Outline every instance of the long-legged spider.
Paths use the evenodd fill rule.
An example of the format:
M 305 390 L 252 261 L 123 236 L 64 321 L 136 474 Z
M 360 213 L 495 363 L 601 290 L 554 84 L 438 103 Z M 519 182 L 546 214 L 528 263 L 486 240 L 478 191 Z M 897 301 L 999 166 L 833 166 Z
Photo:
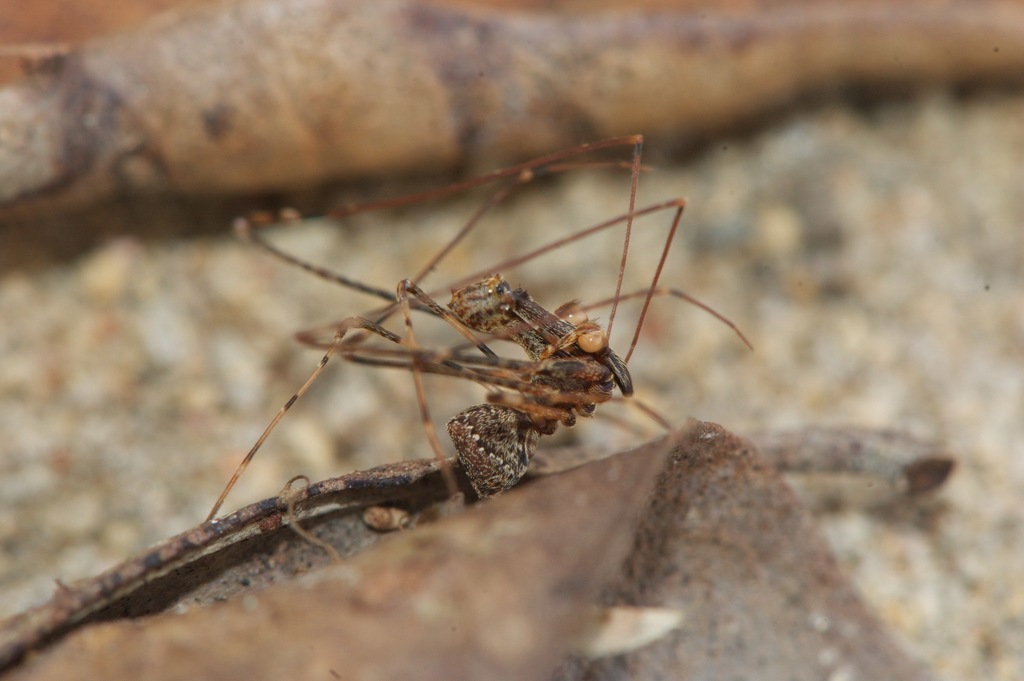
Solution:
M 334 353 L 352 362 L 411 370 L 424 427 L 434 453 L 442 463 L 447 459 L 432 424 L 422 377 L 426 373 L 467 378 L 488 387 L 487 402 L 469 408 L 449 420 L 447 428 L 464 470 L 478 496 L 491 496 L 511 488 L 525 473 L 541 435 L 552 435 L 560 425 L 573 426 L 578 416 L 588 417 L 618 389 L 624 398 L 633 395 L 633 382 L 627 367 L 653 296 L 671 295 L 703 308 L 731 327 L 745 344 L 750 344 L 731 321 L 682 291 L 657 286 L 685 206 L 683 199 L 674 199 L 637 209 L 635 205 L 643 137 L 631 136 L 583 145 L 437 190 L 384 201 L 346 206 L 329 216 L 340 217 L 439 198 L 493 182 L 505 181 L 414 277 L 401 280 L 394 294 L 313 264 L 281 250 L 260 236 L 259 229 L 275 222 L 296 222 L 300 216 L 290 211 L 238 219 L 236 233 L 277 257 L 330 281 L 393 302 L 368 314 L 348 317 L 335 324 L 298 333 L 299 341 L 326 351 L 304 384 L 282 407 L 241 462 L 208 516 L 213 518 L 244 469 L 290 407 L 310 388 Z M 505 200 L 517 188 L 541 176 L 580 167 L 626 167 L 632 172 L 629 205 L 625 213 L 512 258 L 458 281 L 446 308 L 418 284 L 479 224 L 482 217 Z M 551 312 L 535 301 L 524 289 L 512 287 L 499 273 L 593 234 L 618 226 L 624 229 L 623 248 L 614 297 L 598 304 L 611 304 L 607 330 L 588 318 L 585 306 L 574 300 Z M 622 287 L 634 219 L 666 211 L 673 213 L 671 226 L 649 285 L 639 291 L 623 293 Z M 421 310 L 439 317 L 465 338 L 468 344 L 442 350 L 428 350 L 417 343 L 411 314 Z M 610 349 L 608 341 L 620 300 L 643 297 L 644 303 L 625 359 Z M 629 163 L 572 160 L 601 150 L 629 146 L 634 151 Z M 526 350 L 529 360 L 499 357 L 487 344 L 496 340 L 511 340 Z M 383 323 L 400 312 L 404 321 L 404 336 L 386 327 Z M 367 345 L 366 340 L 374 336 L 390 341 L 394 346 Z M 451 491 L 457 488 L 449 467 L 442 465 Z M 667 429 L 668 424 L 651 409 L 639 406 Z

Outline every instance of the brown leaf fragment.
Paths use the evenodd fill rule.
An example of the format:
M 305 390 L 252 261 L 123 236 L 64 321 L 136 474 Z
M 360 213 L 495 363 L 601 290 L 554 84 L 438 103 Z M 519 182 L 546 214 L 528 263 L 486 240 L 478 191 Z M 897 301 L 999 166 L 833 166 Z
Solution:
M 407 510 L 394 506 L 377 505 L 367 508 L 362 515 L 363 522 L 369 527 L 380 532 L 385 532 L 408 528 L 411 523 L 411 517 Z
M 537 155 L 573 141 L 634 133 L 690 139 L 760 117 L 803 94 L 840 85 L 881 85 L 1020 80 L 1024 56 L 1010 47 L 1024 38 L 1024 11 L 1018 3 L 994 0 L 966 5 L 941 1 L 720 4 L 605 2 L 584 12 L 578 3 L 535 4 L 527 8 L 496 3 L 442 3 L 402 0 L 223 0 L 170 11 L 127 32 L 97 40 L 67 55 L 59 67 L 0 90 L 0 202 L 7 217 L 46 214 L 113 196 L 156 191 L 198 195 L 278 191 L 341 178 L 455 167 L 460 164 Z
M 751 434 L 750 438 L 776 469 L 786 473 L 814 475 L 834 475 L 849 478 L 875 479 L 887 483 L 890 489 L 913 496 L 936 490 L 943 485 L 955 467 L 955 461 L 943 448 L 934 442 L 921 439 L 900 431 L 845 427 L 839 428 L 809 427 L 794 431 L 764 431 Z
M 664 441 L 531 484 L 483 503 L 458 516 L 391 535 L 373 551 L 262 590 L 248 590 L 224 603 L 135 621 L 98 624 L 77 631 L 52 650 L 33 656 L 11 678 L 168 679 L 221 678 L 273 679 L 306 678 L 529 679 L 544 678 L 586 626 L 597 595 L 625 557 L 635 524 L 672 442 Z M 260 554 L 272 562 L 279 553 Z M 350 513 L 348 518 L 361 522 L 360 513 Z
M 606 605 L 656 606 L 678 609 L 687 614 L 684 626 L 638 651 L 588 663 L 576 660 L 563 669 L 563 678 L 600 679 L 829 679 L 929 679 L 927 669 L 906 657 L 840 573 L 835 562 L 809 516 L 778 474 L 749 443 L 711 424 L 700 424 L 679 448 L 663 472 L 618 581 L 606 594 Z
M 621 606 L 608 608 L 595 608 L 592 619 L 581 638 L 574 643 L 574 652 L 587 657 L 603 657 L 631 651 L 645 646 L 680 627 L 685 619 L 685 613 L 674 609 L 651 607 L 642 608 Z
M 289 500 L 271 499 L 185 533 L 86 584 L 62 588 L 48 606 L 26 615 L 38 625 L 64 610 L 66 640 L 51 627 L 48 639 L 13 647 L 10 624 L 4 628 L 3 652 L 37 650 L 12 678 L 313 678 L 338 673 L 344 678 L 545 678 L 580 641 L 604 641 L 598 651 L 630 650 L 592 662 L 574 658 L 560 666 L 562 678 L 856 678 L 929 679 L 929 672 L 903 654 L 845 580 L 808 516 L 778 474 L 749 443 L 712 424 L 694 422 L 683 435 L 526 484 L 457 516 L 431 522 L 432 510 L 448 505 L 436 461 L 395 464 L 293 490 Z M 381 536 L 362 521 L 363 509 L 384 502 L 421 518 L 414 530 Z M 330 565 L 323 549 L 300 539 L 287 525 L 296 521 L 348 557 L 387 535 L 375 549 Z M 603 588 L 606 613 L 633 613 L 626 629 L 595 628 L 594 608 Z M 102 605 L 84 603 L 102 584 L 108 597 Z M 124 622 L 99 622 L 156 613 L 165 614 Z M 66 615 L 77 601 L 78 616 Z
M 942 486 L 954 469 L 956 464 L 952 458 L 940 457 L 925 458 L 914 461 L 904 467 L 907 485 L 907 492 L 912 495 L 928 493 Z
M 202 524 L 167 540 L 95 577 L 72 585 L 60 585 L 50 602 L 11 618 L 0 625 L 0 670 L 87 623 L 158 614 L 182 606 L 199 606 L 221 601 L 241 592 L 285 580 L 329 562 L 329 557 L 319 548 L 300 538 L 287 525 L 299 521 L 345 556 L 354 555 L 376 542 L 380 535 L 367 527 L 360 517 L 361 508 L 387 500 L 412 511 L 428 513 L 447 494 L 434 459 L 394 463 L 319 482 L 286 497 L 266 499 L 213 522 Z M 292 501 L 293 513 L 289 515 L 288 500 Z
M 189 0 L 132 0 L 128 2 L 112 2 L 108 0 L 77 0 L 73 3 L 65 3 L 41 1 L 29 3 L 0 3 L 0 83 L 10 82 L 21 76 L 15 59 L 3 59 L 13 54 L 25 54 L 31 58 L 31 53 L 47 45 L 80 43 L 87 39 L 131 26 L 156 13 Z M 24 45 L 30 49 L 22 51 Z

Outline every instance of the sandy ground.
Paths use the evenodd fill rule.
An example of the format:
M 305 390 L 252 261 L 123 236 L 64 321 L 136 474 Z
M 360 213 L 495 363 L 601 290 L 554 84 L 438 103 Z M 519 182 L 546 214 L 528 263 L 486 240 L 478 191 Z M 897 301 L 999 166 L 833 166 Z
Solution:
M 684 167 L 660 167 L 642 178 L 641 203 L 683 195 L 691 200 L 681 235 L 670 254 L 666 283 L 687 289 L 737 322 L 757 348 L 750 354 L 721 323 L 675 300 L 659 299 L 631 363 L 640 396 L 677 421 L 691 414 L 737 431 L 833 424 L 897 427 L 944 442 L 961 462 L 951 485 L 919 512 L 844 507 L 822 515 L 822 525 L 848 571 L 912 651 L 948 679 L 1018 679 L 1024 677 L 1024 509 L 1024 317 L 1024 98 L 992 95 L 961 101 L 939 94 L 862 113 L 836 106 L 795 117 L 751 139 L 723 141 Z M 60 268 L 0 277 L 0 491 L 7 511 L 0 517 L 0 613 L 7 614 L 49 597 L 55 577 L 67 581 L 87 576 L 202 519 L 240 456 L 320 357 L 293 344 L 291 332 L 366 310 L 375 303 L 276 263 L 225 233 L 223 238 L 155 245 L 121 239 Z M 229 509 L 275 493 L 296 472 L 318 478 L 395 459 L 428 456 L 409 375 L 337 364 L 287 418 L 228 501 Z M 272 235 L 287 249 L 388 289 L 415 270 L 477 203 L 470 199 L 370 217 L 343 227 L 319 224 Z M 478 243 L 455 254 L 428 282 L 441 289 L 455 275 L 489 267 L 501 257 L 624 211 L 628 183 L 623 175 L 581 173 L 531 188 L 479 230 Z M 560 250 L 555 256 L 506 274 L 550 307 L 571 298 L 599 299 L 612 293 L 620 243 L 610 239 Z M 668 214 L 638 226 L 628 287 L 638 288 L 658 255 Z M 436 422 L 482 398 L 480 387 L 441 379 L 428 384 Z M 621 428 L 600 417 L 571 434 L 584 440 L 622 434 Z M 628 346 L 636 309 L 624 309 L 616 323 L 613 345 Z M 427 320 L 419 325 L 426 343 L 447 343 L 446 337 Z M 630 418 L 631 410 L 611 404 L 601 411 Z

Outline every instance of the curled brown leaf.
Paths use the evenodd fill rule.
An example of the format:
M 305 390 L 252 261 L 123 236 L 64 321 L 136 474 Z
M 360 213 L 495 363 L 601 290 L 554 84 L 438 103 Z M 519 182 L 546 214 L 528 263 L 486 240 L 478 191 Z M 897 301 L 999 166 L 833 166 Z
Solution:
M 605 3 L 584 10 L 570 2 L 510 8 L 500 3 L 444 3 L 403 0 L 236 0 L 177 9 L 120 35 L 99 39 L 54 62 L 53 67 L 0 91 L 0 206 L 7 217 L 45 214 L 114 196 L 153 191 L 202 195 L 285 190 L 326 180 L 448 167 L 485 158 L 535 155 L 570 142 L 634 132 L 688 138 L 757 117 L 805 92 L 847 84 L 912 84 L 1018 78 L 1023 66 L 1019 50 L 1005 49 L 1024 37 L 1024 12 L 1019 4 L 993 0 L 968 6 L 932 0 L 895 5 L 882 2 L 776 3 L 723 3 L 710 7 L 689 2 Z
M 751 445 L 713 424 L 692 422 L 684 433 L 529 484 L 459 515 L 389 536 L 372 549 L 330 566 L 323 550 L 291 533 L 287 523 L 297 520 L 348 557 L 382 537 L 362 523 L 362 508 L 387 500 L 421 514 L 446 497 L 435 461 L 398 464 L 309 486 L 286 500 L 272 498 L 215 523 L 202 525 L 85 584 L 62 589 L 51 603 L 4 625 L 1 652 L 9 665 L 31 650 L 37 652 L 19 670 L 23 678 L 135 678 L 178 679 L 203 677 L 304 678 L 340 673 L 346 678 L 547 678 L 557 667 L 562 678 L 822 678 L 841 672 L 864 678 L 928 679 L 928 671 L 906 658 L 842 576 L 809 517 L 777 473 Z M 604 588 L 603 604 L 635 613 L 672 613 L 672 620 L 633 645 L 634 633 L 615 633 L 602 650 L 610 655 L 595 661 L 565 657 L 583 640 L 593 640 L 594 608 Z M 108 591 L 90 605 L 82 599 L 102 586 Z M 165 613 L 128 623 L 124 618 Z

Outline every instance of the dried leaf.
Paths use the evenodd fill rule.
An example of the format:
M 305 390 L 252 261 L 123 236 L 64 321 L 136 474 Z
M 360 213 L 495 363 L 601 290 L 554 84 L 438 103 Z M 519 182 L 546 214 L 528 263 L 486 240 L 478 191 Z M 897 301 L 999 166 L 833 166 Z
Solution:
M 376 542 L 380 535 L 361 521 L 359 509 L 384 501 L 401 504 L 411 512 L 423 513 L 447 496 L 434 459 L 389 464 L 317 483 L 292 496 L 270 498 L 210 523 L 205 523 L 174 537 L 92 579 L 70 586 L 60 586 L 52 601 L 7 621 L 0 631 L 0 667 L 10 664 L 26 652 L 89 622 L 152 615 L 181 605 L 198 606 L 221 601 L 245 590 L 282 581 L 329 561 L 322 551 L 286 528 L 286 517 L 303 523 L 318 522 L 321 526 L 320 535 L 344 555 L 354 555 Z
M 219 523 L 235 533 L 259 516 L 263 532 L 254 539 L 236 543 L 209 559 L 194 545 L 191 564 L 178 564 L 168 577 L 182 604 L 196 601 L 195 592 L 209 588 L 212 601 L 239 590 L 239 552 L 252 564 L 262 563 L 268 577 L 245 579 L 245 592 L 225 603 L 130 623 L 96 624 L 72 635 L 52 652 L 32 658 L 23 670 L 27 678 L 135 678 L 142 668 L 148 678 L 171 679 L 222 676 L 252 678 L 316 678 L 336 669 L 347 678 L 396 678 L 404 674 L 422 678 L 538 678 L 555 666 L 584 627 L 599 590 L 622 561 L 636 521 L 671 442 L 665 442 L 538 482 L 451 519 L 393 535 L 375 550 L 354 559 L 256 592 L 251 583 L 286 580 L 305 561 L 313 561 L 309 545 L 302 546 L 269 510 L 282 502 L 272 499 L 242 512 L 250 516 L 241 525 L 237 514 Z M 363 542 L 350 540 L 361 514 L 351 507 L 308 526 L 346 552 Z M 130 614 L 152 606 L 152 588 L 141 584 L 121 607 Z M 390 496 L 407 497 L 430 490 L 443 497 L 443 486 L 435 475 L 422 486 L 391 488 Z M 344 489 L 381 496 L 388 491 L 367 478 L 361 488 L 351 479 Z M 413 477 L 437 471 L 433 462 L 416 467 Z M 159 610 L 176 608 L 174 599 L 161 598 Z M 222 532 L 207 524 L 192 532 Z M 314 485 L 308 493 L 320 498 L 322 491 Z M 317 502 L 336 507 L 338 499 Z M 132 562 L 145 565 L 146 555 Z M 122 652 L 110 656 L 111 645 Z
M 968 7 L 930 0 L 895 6 L 885 2 L 772 4 L 722 3 L 718 7 L 661 1 L 640 5 L 606 2 L 588 12 L 571 2 L 511 9 L 500 3 L 439 3 L 402 0 L 238 0 L 201 4 L 162 15 L 129 32 L 95 41 L 53 64 L 53 68 L 0 91 L 0 200 L 8 217 L 45 214 L 120 194 L 157 191 L 197 194 L 276 191 L 339 178 L 448 167 L 483 158 L 536 155 L 583 136 L 591 139 L 633 132 L 689 138 L 755 118 L 802 93 L 838 84 L 911 83 L 1017 79 L 1023 65 L 1020 50 L 997 48 L 1018 43 L 1024 30 L 1024 10 L 1018 4 L 993 0 Z
M 123 578 L 129 588 L 92 620 L 185 609 L 185 613 L 83 627 L 79 616 L 66 640 L 31 657 L 18 672 L 21 678 L 194 678 L 198 677 L 301 678 L 339 674 L 344 678 L 545 678 L 580 640 L 593 640 L 594 606 L 603 587 L 610 612 L 672 613 L 653 633 L 645 617 L 642 636 L 612 634 L 613 643 L 632 652 L 595 661 L 561 662 L 565 678 L 822 678 L 841 673 L 860 678 L 925 679 L 929 673 L 906 658 L 844 580 L 811 521 L 779 476 L 748 443 L 711 424 L 694 422 L 685 434 L 531 483 L 452 518 L 425 524 L 423 513 L 446 495 L 434 461 L 400 464 L 311 486 L 293 498 L 297 518 L 348 556 L 366 544 L 360 536 L 388 537 L 370 552 L 301 575 L 327 558 L 322 550 L 291 533 L 285 500 L 272 499 L 176 538 L 88 584 L 62 592 L 31 619 L 45 624 L 59 605 Z M 384 501 L 402 504 L 422 520 L 415 530 L 378 535 L 361 523 L 362 508 Z M 44 637 L 17 649 L 10 624 L 4 630 L 4 658 L 46 645 Z M 195 603 L 229 599 L 197 609 Z M 51 629 L 49 642 L 63 634 Z
M 704 424 L 693 430 L 662 475 L 619 580 L 607 594 L 606 604 L 668 607 L 686 612 L 686 625 L 643 649 L 621 656 L 585 664 L 578 661 L 564 670 L 566 678 L 602 679 L 709 678 L 816 679 L 829 678 L 928 679 L 929 671 L 906 657 L 847 583 L 810 518 L 780 476 L 750 444 L 716 426 Z
M 916 496 L 936 490 L 944 484 L 955 467 L 954 459 L 938 443 L 922 440 L 900 431 L 857 428 L 825 428 L 819 427 L 788 431 L 767 431 L 752 433 L 750 437 L 774 467 L 782 472 L 809 475 L 820 485 L 824 476 L 835 483 L 830 490 L 819 490 L 819 496 L 846 497 L 859 496 L 862 504 L 877 502 L 884 503 L 902 495 Z M 883 486 L 864 485 L 864 479 L 882 481 Z M 843 487 L 857 486 L 853 494 L 843 493 Z

